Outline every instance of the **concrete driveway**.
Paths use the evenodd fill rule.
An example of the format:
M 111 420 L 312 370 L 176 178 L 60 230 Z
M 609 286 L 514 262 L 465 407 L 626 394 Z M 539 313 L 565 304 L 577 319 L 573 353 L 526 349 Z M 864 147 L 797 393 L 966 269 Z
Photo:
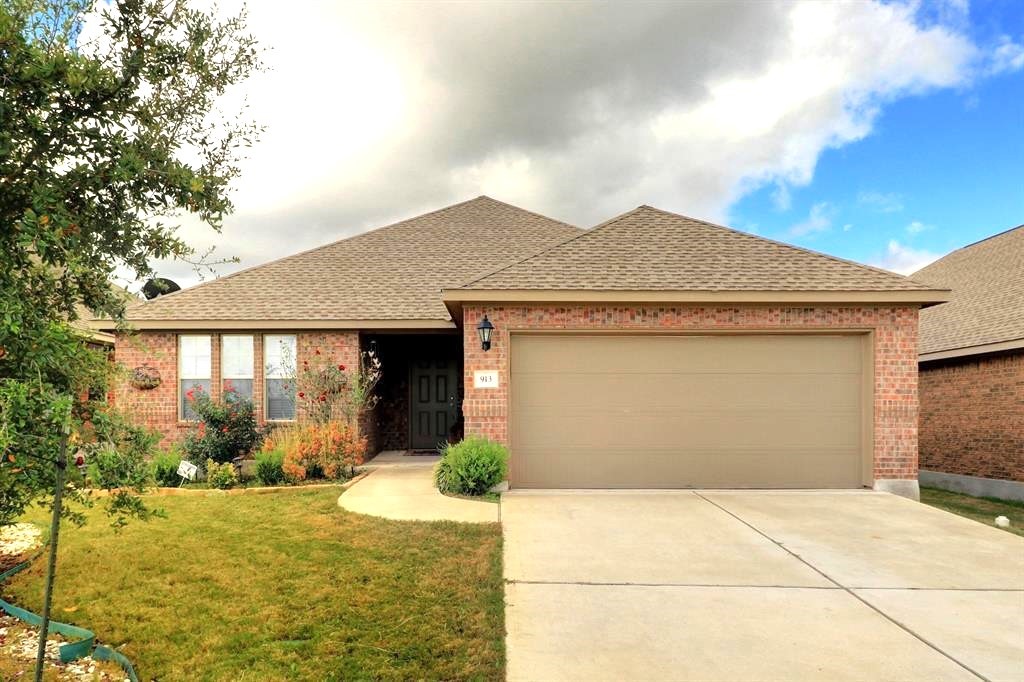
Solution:
M 1024 680 L 1024 539 L 897 496 L 870 492 L 513 492 L 503 495 L 502 515 L 505 537 L 506 612 L 509 680 Z

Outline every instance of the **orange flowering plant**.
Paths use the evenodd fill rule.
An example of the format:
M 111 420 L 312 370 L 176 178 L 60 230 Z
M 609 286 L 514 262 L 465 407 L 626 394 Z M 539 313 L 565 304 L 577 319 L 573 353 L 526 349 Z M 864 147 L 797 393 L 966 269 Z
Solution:
M 355 466 L 362 463 L 366 453 L 367 442 L 365 437 L 359 437 L 354 428 L 345 422 L 333 421 L 324 423 L 310 423 L 277 430 L 264 441 L 263 452 L 279 451 L 283 453 L 282 471 L 286 479 L 293 483 L 311 478 L 324 478 L 335 480 L 350 477 Z

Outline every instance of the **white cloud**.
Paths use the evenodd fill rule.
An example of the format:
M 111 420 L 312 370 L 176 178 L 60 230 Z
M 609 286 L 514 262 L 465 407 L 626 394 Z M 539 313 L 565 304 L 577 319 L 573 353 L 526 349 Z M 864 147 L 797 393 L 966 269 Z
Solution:
M 903 245 L 898 240 L 890 240 L 887 247 L 886 254 L 870 264 L 901 274 L 909 275 L 940 258 L 941 254 L 921 249 L 916 249 Z
M 916 3 L 652 3 L 648 4 L 526 3 L 250 3 L 250 31 L 271 48 L 265 59 L 272 68 L 244 88 L 254 117 L 268 127 L 237 180 L 236 215 L 229 217 L 220 238 L 194 222 L 185 222 L 180 233 L 197 244 L 219 243 L 225 255 L 240 255 L 244 267 L 484 193 L 586 227 L 643 203 L 724 222 L 734 201 L 758 187 L 776 185 L 776 206 L 788 207 L 790 189 L 809 184 L 821 153 L 868 136 L 881 109 L 898 98 L 932 89 L 963 86 L 976 76 L 979 51 L 954 24 L 920 20 Z M 793 227 L 806 235 L 829 228 L 833 215 L 812 212 L 807 225 Z M 165 271 L 187 283 L 195 279 L 178 264 Z
M 915 220 L 907 225 L 906 229 L 909 234 L 916 234 L 933 229 L 933 225 L 926 224 L 920 221 Z
M 790 227 L 788 231 L 789 236 L 794 237 L 801 237 L 831 230 L 832 225 L 832 221 L 837 212 L 835 208 L 827 202 L 819 202 L 812 206 L 806 219 Z
M 903 199 L 901 195 L 894 192 L 886 193 L 875 191 L 862 191 L 858 193 L 857 200 L 858 203 L 879 212 L 886 213 L 898 212 L 903 210 Z
M 1008 36 L 1003 35 L 1000 39 L 999 45 L 991 53 L 987 70 L 991 74 L 1017 71 L 1024 67 L 1024 45 L 1015 42 Z

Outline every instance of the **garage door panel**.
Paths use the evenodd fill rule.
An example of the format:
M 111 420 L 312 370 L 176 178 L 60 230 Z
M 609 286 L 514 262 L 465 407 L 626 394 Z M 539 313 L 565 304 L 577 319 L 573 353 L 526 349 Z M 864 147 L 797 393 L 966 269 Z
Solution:
M 562 450 L 557 460 L 544 463 L 545 451 L 527 451 L 525 459 L 528 463 L 519 473 L 518 486 L 523 487 L 590 488 L 608 487 L 606 481 L 613 476 L 622 488 L 849 488 L 848 478 L 859 473 L 853 461 L 857 453 L 849 449 L 802 451 L 793 449 L 748 451 L 690 450 L 683 459 L 678 451 L 644 451 L 642 465 L 638 461 L 637 449 L 606 450 L 596 453 L 590 449 L 572 448 Z M 778 466 L 781 459 L 787 464 L 782 467 Z
M 635 336 L 593 335 L 560 337 L 520 336 L 530 341 L 512 349 L 513 371 L 544 373 L 553 370 L 566 374 L 612 368 L 619 373 L 646 372 L 663 373 L 686 371 L 706 373 L 735 372 L 758 373 L 767 369 L 790 374 L 843 372 L 855 373 L 860 371 L 859 353 L 860 343 L 856 336 L 806 335 L 779 335 L 694 336 Z M 729 353 L 724 356 L 719 346 L 724 343 L 729 345 Z M 571 339 L 571 343 L 558 343 L 560 339 Z
M 778 335 L 736 336 L 513 336 L 511 352 L 511 444 L 510 481 L 516 487 L 614 487 L 637 488 L 712 487 L 857 487 L 860 483 L 863 432 L 863 336 Z
M 529 420 L 536 427 L 516 440 L 516 447 L 562 447 L 576 444 L 591 448 L 630 447 L 635 450 L 650 449 L 684 450 L 688 448 L 800 448 L 811 442 L 820 447 L 840 447 L 859 443 L 859 430 L 855 412 L 818 413 L 812 421 L 802 412 L 768 411 L 738 415 L 732 413 L 696 412 L 681 414 L 666 410 L 633 414 L 622 420 L 622 413 L 598 410 L 587 413 L 535 414 Z
M 515 403 L 531 410 L 571 410 L 581 407 L 589 407 L 588 397 L 599 391 L 607 408 L 632 413 L 636 405 L 663 404 L 684 410 L 713 409 L 749 410 L 763 407 L 815 411 L 822 405 L 849 410 L 859 410 L 859 395 L 849 389 L 852 374 L 804 374 L 793 376 L 775 372 L 763 373 L 702 374 L 686 373 L 659 374 L 655 373 L 615 374 L 589 373 L 517 374 Z M 787 391 L 778 391 L 780 381 L 786 381 Z

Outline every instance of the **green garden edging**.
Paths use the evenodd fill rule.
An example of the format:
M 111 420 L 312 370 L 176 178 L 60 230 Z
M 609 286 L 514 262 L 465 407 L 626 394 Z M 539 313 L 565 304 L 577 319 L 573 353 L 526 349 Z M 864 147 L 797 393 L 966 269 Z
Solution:
M 139 682 L 131 662 L 124 655 L 109 647 L 95 644 L 95 634 L 87 629 L 51 620 L 48 627 L 48 632 L 54 632 L 73 640 L 59 646 L 60 661 L 66 663 L 91 654 L 97 660 L 117 662 L 132 682 Z M 42 625 L 42 617 L 32 612 L 0 599 L 0 610 L 37 628 Z M 0 574 L 0 584 L 28 567 L 42 552 L 47 547 L 48 542 L 31 557 Z

